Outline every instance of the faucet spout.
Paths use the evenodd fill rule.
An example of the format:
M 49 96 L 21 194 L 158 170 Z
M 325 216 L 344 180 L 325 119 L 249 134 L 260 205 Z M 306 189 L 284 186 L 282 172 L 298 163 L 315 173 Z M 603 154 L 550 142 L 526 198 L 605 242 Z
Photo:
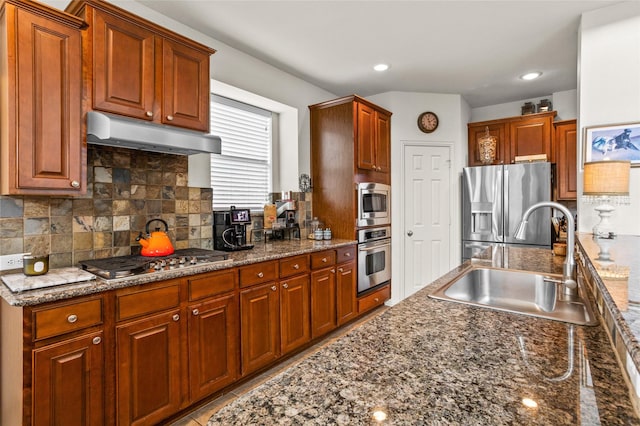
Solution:
M 524 213 L 520 224 L 515 234 L 515 238 L 521 240 L 525 240 L 527 222 L 529 217 L 534 210 L 543 207 L 547 207 L 554 208 L 561 211 L 567 217 L 567 251 L 563 268 L 563 281 L 566 295 L 576 295 L 577 284 L 575 280 L 575 262 L 574 258 L 575 242 L 575 224 L 572 213 L 564 206 L 556 202 L 539 202 L 529 207 Z

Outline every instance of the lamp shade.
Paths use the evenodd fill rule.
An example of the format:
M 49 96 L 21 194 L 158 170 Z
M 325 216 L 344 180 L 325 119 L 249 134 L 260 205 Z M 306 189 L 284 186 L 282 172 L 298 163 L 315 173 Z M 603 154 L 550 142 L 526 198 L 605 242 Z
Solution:
M 583 194 L 595 196 L 601 195 L 622 196 L 629 196 L 629 190 L 630 161 L 601 161 L 599 162 L 588 162 L 584 164 L 584 183 Z

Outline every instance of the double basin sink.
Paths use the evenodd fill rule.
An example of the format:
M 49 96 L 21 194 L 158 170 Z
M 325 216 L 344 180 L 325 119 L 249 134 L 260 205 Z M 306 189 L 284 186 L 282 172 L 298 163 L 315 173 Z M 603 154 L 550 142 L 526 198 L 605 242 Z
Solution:
M 583 325 L 598 325 L 598 320 L 594 314 L 589 300 L 583 287 L 578 286 L 577 294 L 570 296 L 565 295 L 563 290 L 562 277 L 554 275 L 512 270 L 473 267 L 465 272 L 430 295 L 432 298 L 532 316 L 574 324 Z

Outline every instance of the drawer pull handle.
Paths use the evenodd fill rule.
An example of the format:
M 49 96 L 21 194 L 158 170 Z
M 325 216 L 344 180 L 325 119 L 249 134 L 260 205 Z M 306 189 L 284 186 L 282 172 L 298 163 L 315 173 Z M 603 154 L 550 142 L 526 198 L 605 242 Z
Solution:
M 374 302 L 378 303 L 379 302 L 379 298 L 374 298 Z
M 197 308 L 195 310 L 194 308 L 192 312 L 193 314 L 195 316 L 199 315 L 199 311 Z
M 258 274 L 257 272 L 257 276 L 260 278 L 263 278 L 264 276 L 263 272 L 259 272 Z
M 322 262 L 326 263 L 327 262 L 327 258 L 325 257 L 326 258 L 322 258 Z
M 73 314 L 72 314 L 68 316 L 67 319 L 68 322 L 74 324 L 78 319 L 77 315 Z
M 277 289 L 277 288 L 275 285 L 271 287 L 272 292 L 273 291 L 276 291 Z
M 298 270 L 300 267 L 298 264 L 294 264 L 293 266 L 293 270 L 294 269 Z
M 97 336 L 92 339 L 92 343 L 95 345 L 97 345 L 101 343 L 101 337 L 100 337 Z
M 283 286 L 283 288 L 287 289 L 288 288 L 288 284 L 286 283 L 284 283 Z
M 174 119 L 175 118 L 171 115 L 169 115 L 165 118 L 169 121 L 173 121 Z
M 70 183 L 70 186 L 73 188 L 79 188 L 80 186 L 80 182 L 76 180 L 72 180 Z
M 152 111 L 148 111 L 145 113 L 147 117 L 151 117 L 153 116 L 153 112 Z
M 180 315 L 178 314 L 174 314 L 172 318 L 174 322 L 175 321 L 176 322 L 180 320 Z
M 347 257 L 351 257 L 351 253 L 350 252 L 346 252 L 348 253 L 345 253 L 346 258 Z

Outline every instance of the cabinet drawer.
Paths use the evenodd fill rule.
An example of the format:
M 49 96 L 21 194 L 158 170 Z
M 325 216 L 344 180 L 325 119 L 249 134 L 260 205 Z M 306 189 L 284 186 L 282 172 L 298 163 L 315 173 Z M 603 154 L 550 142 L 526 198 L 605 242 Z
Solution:
M 187 280 L 188 285 L 189 299 L 191 301 L 227 292 L 232 291 L 236 288 L 237 276 L 237 269 L 230 269 L 228 270 L 200 275 Z
M 33 313 L 34 340 L 38 340 L 59 335 L 97 325 L 102 324 L 103 320 L 103 298 L 94 298 L 96 299 L 78 301 L 55 305 L 49 308 L 34 310 Z
M 386 285 L 380 289 L 367 295 L 363 297 L 358 300 L 358 313 L 362 313 L 382 304 L 390 298 L 390 285 Z
M 317 269 L 329 266 L 334 265 L 336 261 L 336 254 L 334 250 L 329 250 L 311 254 L 311 265 L 312 269 Z
M 180 281 L 176 280 L 161 283 L 157 285 L 153 285 L 142 287 L 138 287 L 134 290 L 126 289 L 119 292 L 116 296 L 116 320 L 118 321 L 132 318 L 177 307 L 180 302 L 179 294 L 180 290 Z
M 278 276 L 278 263 L 274 261 L 275 262 L 265 262 L 251 265 L 239 268 L 240 287 L 245 287 L 260 283 L 277 280 Z
M 337 254 L 337 263 L 339 263 L 351 261 L 356 259 L 356 247 L 355 245 L 353 246 L 343 247 L 339 248 L 336 250 Z
M 307 272 L 309 269 L 309 259 L 308 255 L 301 255 L 280 260 L 280 277 L 282 278 L 291 276 Z

